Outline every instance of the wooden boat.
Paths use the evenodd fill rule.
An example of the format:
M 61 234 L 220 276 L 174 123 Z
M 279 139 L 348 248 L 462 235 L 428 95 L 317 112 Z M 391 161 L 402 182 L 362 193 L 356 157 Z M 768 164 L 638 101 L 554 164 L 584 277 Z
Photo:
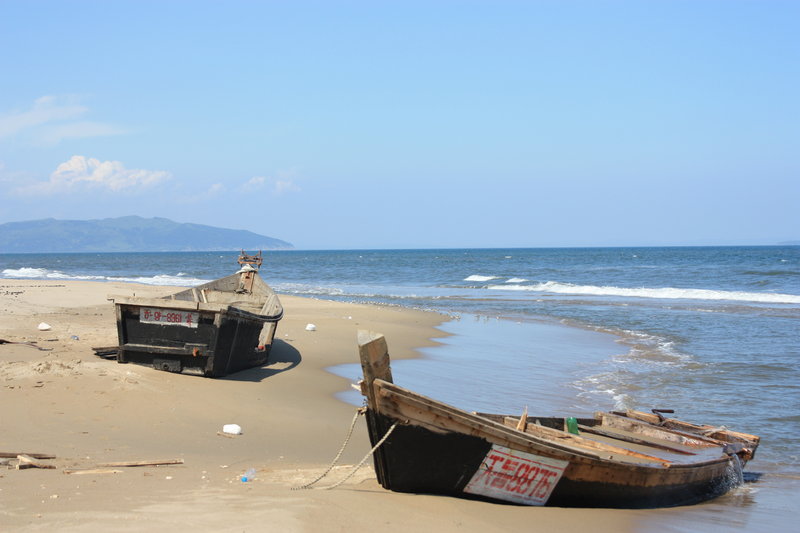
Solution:
M 719 496 L 742 481 L 742 466 L 753 457 L 760 437 L 706 425 L 697 425 L 666 417 L 658 410 L 653 414 L 636 411 L 598 413 L 592 418 L 509 416 L 466 412 L 393 384 L 385 338 L 379 334 L 359 331 L 359 348 L 364 377 L 360 387 L 367 400 L 368 431 L 373 446 L 378 445 L 373 457 L 377 479 L 384 488 L 401 492 L 428 493 L 528 505 L 587 507 L 644 508 L 692 504 Z
M 174 372 L 198 373 L 210 377 L 221 377 L 240 370 L 263 364 L 267 359 L 283 309 L 278 296 L 259 275 L 258 268 L 262 263 L 261 253 L 250 257 L 243 252 L 239 259 L 241 269 L 234 274 L 196 287 L 183 290 L 162 298 L 114 297 L 119 342 L 117 362 L 151 365 L 158 369 Z

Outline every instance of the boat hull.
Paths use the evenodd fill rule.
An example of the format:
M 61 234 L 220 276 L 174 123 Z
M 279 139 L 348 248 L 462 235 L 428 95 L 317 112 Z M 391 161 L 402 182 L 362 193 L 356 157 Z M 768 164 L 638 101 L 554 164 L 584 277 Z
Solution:
M 277 295 L 253 270 L 244 269 L 238 273 L 161 298 L 129 297 L 114 297 L 119 344 L 117 355 L 118 362 L 149 365 L 160 370 L 200 374 L 210 377 L 222 377 L 238 371 L 262 365 L 267 361 L 279 321 L 283 315 L 283 309 Z
M 264 364 L 267 360 L 274 337 L 276 321 L 271 322 L 228 311 L 199 311 L 196 328 L 146 323 L 141 320 L 142 306 L 129 304 L 117 304 L 119 348 L 117 358 L 118 362 L 143 364 L 162 370 L 177 372 L 199 373 L 208 377 L 222 377 L 235 372 Z M 165 305 L 158 308 L 168 312 L 181 312 L 181 308 L 173 308 Z
M 398 423 L 390 435 L 374 454 L 374 464 L 378 480 L 384 488 L 399 492 L 436 494 L 506 503 L 571 507 L 640 508 L 666 507 L 693 504 L 714 498 L 727 492 L 740 481 L 741 469 L 735 457 L 698 467 L 669 469 L 594 462 L 566 455 L 562 456 L 569 464 L 545 501 L 513 501 L 500 491 L 497 497 L 464 491 L 494 447 L 492 443 L 482 437 L 450 432 L 435 432 L 420 426 Z M 368 412 L 369 434 L 373 447 L 398 420 L 376 412 Z M 533 446 L 519 452 L 544 454 L 547 450 L 536 450 Z

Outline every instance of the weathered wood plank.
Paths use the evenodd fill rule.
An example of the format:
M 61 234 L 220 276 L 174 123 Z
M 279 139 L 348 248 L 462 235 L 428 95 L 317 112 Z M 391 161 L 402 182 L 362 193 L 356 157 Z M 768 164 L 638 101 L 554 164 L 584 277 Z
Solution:
M 123 470 L 113 469 L 103 469 L 93 468 L 91 469 L 65 469 L 62 473 L 72 475 L 95 474 L 114 474 L 123 473 Z
M 366 385 L 367 399 L 368 407 L 377 411 L 377 403 L 376 394 L 373 385 L 376 379 L 391 383 L 392 379 L 387 343 L 383 335 L 373 332 L 365 330 L 359 330 L 357 335 L 360 358 Z
M 578 424 L 579 430 L 586 433 L 595 434 L 622 441 L 665 450 L 684 455 L 697 455 L 692 452 L 676 447 L 646 439 L 639 438 L 596 426 L 587 426 Z
M 729 430 L 725 428 L 695 424 L 672 418 L 667 418 L 662 427 L 701 435 L 726 442 L 741 442 L 744 444 L 760 443 L 760 437 L 750 434 Z M 657 415 L 634 410 L 628 410 L 624 412 L 624 416 L 651 424 L 659 425 L 660 421 Z
M 53 469 L 57 468 L 52 464 L 44 463 L 29 455 L 24 454 L 20 454 L 16 456 L 20 464 L 17 465 L 17 469 L 32 468 L 49 469 Z
M 16 458 L 21 455 L 28 456 L 37 459 L 55 459 L 56 457 L 55 455 L 42 453 L 20 452 L 0 452 L 0 458 Z
M 528 420 L 527 422 L 528 414 L 528 407 L 526 406 L 521 416 L 516 425 L 516 429 L 519 431 L 525 432 L 527 428 Z
M 184 464 L 184 459 L 169 459 L 167 460 L 152 460 L 130 461 L 111 462 L 99 463 L 98 466 L 103 467 L 129 467 L 152 466 Z
M 576 446 L 604 452 L 613 455 L 621 455 L 642 460 L 648 462 L 661 463 L 664 467 L 669 466 L 670 461 L 666 459 L 638 452 L 625 448 L 591 440 L 586 438 L 568 433 L 560 430 L 538 425 L 533 425 L 524 432 L 529 434 L 536 435 L 551 439 L 554 438 L 562 439 Z M 509 427 L 514 427 L 517 421 L 513 417 L 508 417 L 505 422 Z
M 658 426 L 654 426 L 644 422 L 622 416 L 605 413 L 597 413 L 597 415 L 602 421 L 602 426 L 609 428 L 616 428 L 669 442 L 697 448 L 719 446 L 719 441 L 701 436 L 696 434 L 683 432 L 678 430 Z
M 209 303 L 184 300 L 174 300 L 162 298 L 139 297 L 113 296 L 108 296 L 117 304 L 121 304 L 135 306 L 174 309 L 193 311 L 198 311 L 221 312 L 230 306 L 226 303 Z

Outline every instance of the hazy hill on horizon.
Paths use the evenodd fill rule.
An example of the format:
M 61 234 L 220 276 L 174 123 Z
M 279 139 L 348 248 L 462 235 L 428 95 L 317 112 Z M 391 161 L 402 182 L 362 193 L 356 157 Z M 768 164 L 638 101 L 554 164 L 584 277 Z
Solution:
M 137 216 L 88 220 L 58 220 L 53 218 L 0 224 L 0 253 L 122 252 L 197 251 L 256 250 L 294 249 L 291 243 L 245 230 L 237 230 L 190 223 L 180 223 L 164 218 L 145 218 Z

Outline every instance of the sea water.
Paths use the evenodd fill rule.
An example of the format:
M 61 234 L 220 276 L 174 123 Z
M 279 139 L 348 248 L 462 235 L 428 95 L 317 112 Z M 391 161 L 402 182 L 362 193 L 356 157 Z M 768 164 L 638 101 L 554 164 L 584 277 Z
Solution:
M 714 517 L 713 524 L 754 531 L 792 508 L 800 489 L 800 246 L 768 246 L 760 247 L 721 247 L 435 250 L 285 251 L 266 252 L 262 275 L 279 293 L 438 311 L 447 314 L 440 346 L 424 349 L 422 359 L 392 363 L 397 383 L 469 410 L 517 413 L 527 406 L 530 413 L 573 415 L 618 408 L 673 408 L 681 419 L 727 426 L 763 437 L 755 461 L 745 467 L 745 477 L 759 480 L 715 502 L 724 512 L 706 508 L 702 518 Z M 232 252 L 71 254 L 0 254 L 0 278 L 101 280 L 191 286 L 232 273 L 237 254 Z M 333 371 L 355 380 L 359 368 L 346 366 Z

